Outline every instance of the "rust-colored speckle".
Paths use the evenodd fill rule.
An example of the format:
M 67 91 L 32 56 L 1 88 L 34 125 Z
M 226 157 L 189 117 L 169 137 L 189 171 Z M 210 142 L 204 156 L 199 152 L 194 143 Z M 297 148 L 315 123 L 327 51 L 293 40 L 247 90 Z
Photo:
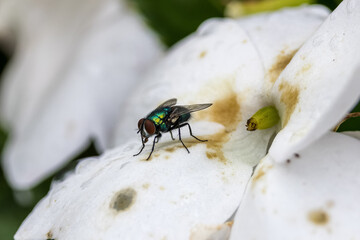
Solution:
M 230 234 L 230 231 L 233 224 L 233 221 L 228 221 L 222 224 L 214 225 L 196 224 L 191 230 L 190 236 L 189 238 L 190 240 L 201 239 L 218 239 L 219 237 L 218 233 L 221 231 L 223 235 L 224 234 L 226 233 Z
M 217 101 L 213 103 L 213 106 L 209 109 L 208 113 L 212 121 L 222 124 L 226 129 L 227 133 L 235 130 L 238 124 L 241 120 L 241 117 L 240 106 L 237 100 L 237 96 L 235 92 L 231 90 L 226 96 L 226 97 Z
M 175 151 L 178 147 L 173 146 L 173 147 L 164 148 L 166 149 L 164 150 L 171 153 Z
M 185 152 L 186 150 L 183 146 L 180 141 L 175 145 L 170 146 L 172 147 L 168 147 L 164 149 L 165 151 L 171 153 L 178 149 L 184 149 Z M 187 140 L 182 139 L 187 148 L 190 148 L 195 145 L 199 143 L 203 143 L 196 140 L 191 138 L 192 139 L 185 139 Z M 168 158 L 170 157 L 167 154 Z M 166 159 L 166 156 L 165 157 Z
M 285 114 L 282 119 L 282 125 L 284 128 L 287 124 L 295 108 L 298 103 L 299 97 L 299 88 L 296 86 L 290 85 L 290 84 L 286 82 L 282 82 L 279 86 L 279 90 L 281 93 L 280 101 L 285 104 L 286 109 L 285 110 Z
M 226 159 L 224 155 L 224 153 L 222 149 L 223 148 L 223 144 L 227 142 L 229 139 L 229 133 L 226 132 L 226 131 L 222 131 L 218 133 L 211 135 L 205 137 L 209 140 L 206 142 L 205 143 L 207 147 L 210 151 L 207 151 L 206 154 L 209 159 L 215 159 L 215 158 L 226 164 Z
M 253 181 L 254 183 L 256 182 L 264 176 L 268 170 L 272 168 L 274 166 L 268 165 L 263 165 L 258 168 L 257 168 L 253 177 Z
M 161 186 L 158 188 L 162 191 L 166 190 L 165 189 L 165 187 Z
M 216 152 L 211 152 L 207 151 L 206 154 L 209 159 L 217 158 L 217 156 Z
M 256 176 L 255 174 L 253 180 L 254 178 L 254 181 L 260 180 L 258 179 L 262 178 L 265 174 L 265 173 L 264 169 L 260 168 L 257 172 L 256 170 Z
M 318 209 L 317 210 L 313 210 L 308 213 L 308 217 L 309 221 L 310 221 L 314 224 L 319 225 L 324 225 L 328 223 L 329 221 L 329 216 L 324 210 Z
M 218 158 L 221 162 L 226 163 L 226 159 L 222 150 L 223 146 L 230 138 L 230 133 L 234 131 L 241 120 L 241 116 L 240 105 L 238 102 L 236 93 L 234 92 L 231 84 L 228 84 L 227 87 L 225 97 L 214 102 L 211 108 L 210 107 L 205 118 L 210 118 L 210 120 L 218 123 L 223 125 L 225 128 L 224 130 L 212 135 L 203 137 L 208 140 L 205 144 L 209 150 L 205 153 L 209 159 Z
M 275 62 L 269 70 L 267 74 L 268 74 L 268 77 L 271 83 L 275 83 L 275 82 L 284 68 L 288 65 L 291 60 L 296 53 L 297 52 L 297 48 L 296 50 L 288 51 L 282 50 L 278 56 L 277 57 Z
M 241 42 L 244 44 L 246 44 L 248 42 L 247 39 L 245 39 Z
M 311 66 L 311 64 L 307 63 L 303 65 L 300 72 L 297 74 L 303 74 L 308 71 L 310 70 Z
M 169 155 L 165 155 L 164 159 L 165 158 L 167 160 L 171 157 Z
M 199 58 L 203 58 L 207 55 L 207 51 L 203 51 L 199 54 Z
M 232 227 L 232 226 L 234 223 L 234 221 L 229 221 L 224 223 L 230 227 Z
M 115 194 L 110 204 L 110 208 L 114 209 L 118 212 L 127 210 L 128 209 L 134 204 L 136 196 L 136 192 L 134 189 L 130 188 L 125 188 L 127 189 L 124 189 Z
M 145 183 L 143 184 L 142 185 L 143 190 L 144 189 L 148 189 L 150 185 L 149 183 Z

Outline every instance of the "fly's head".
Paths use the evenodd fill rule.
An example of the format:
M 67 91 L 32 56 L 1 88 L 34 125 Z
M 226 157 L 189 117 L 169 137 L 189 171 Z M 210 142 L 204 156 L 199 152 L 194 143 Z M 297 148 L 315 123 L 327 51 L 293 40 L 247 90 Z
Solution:
M 143 118 L 138 121 L 138 133 L 140 132 L 141 135 L 144 143 L 146 143 L 147 142 L 149 137 L 150 137 L 156 133 L 156 128 L 154 122 L 148 119 Z

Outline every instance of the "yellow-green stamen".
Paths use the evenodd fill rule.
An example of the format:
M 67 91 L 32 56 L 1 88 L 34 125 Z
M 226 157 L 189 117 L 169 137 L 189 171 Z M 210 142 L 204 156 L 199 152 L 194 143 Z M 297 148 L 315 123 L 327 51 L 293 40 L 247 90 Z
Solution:
M 257 111 L 251 118 L 247 120 L 247 124 L 246 126 L 248 131 L 254 131 L 258 129 L 265 129 L 270 128 L 277 124 L 279 122 L 280 118 L 277 109 L 273 106 L 267 106 Z

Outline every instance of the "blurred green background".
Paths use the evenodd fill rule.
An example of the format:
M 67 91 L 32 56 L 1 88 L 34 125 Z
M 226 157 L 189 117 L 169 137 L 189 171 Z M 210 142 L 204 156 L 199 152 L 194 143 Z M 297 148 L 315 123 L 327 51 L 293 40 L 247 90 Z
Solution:
M 145 0 L 128 0 L 130 6 L 138 10 L 143 15 L 149 26 L 155 30 L 165 44 L 169 47 L 196 30 L 197 27 L 205 20 L 212 17 L 224 17 L 224 15 L 231 15 L 235 11 L 229 11 L 229 6 L 242 6 L 242 13 L 246 15 L 265 10 L 273 10 L 287 6 L 295 6 L 304 2 L 322 4 L 333 10 L 342 0 L 255 0 L 241 1 L 219 0 L 159 0 L 155 1 Z M 65 172 L 72 169 L 76 164 L 78 160 L 85 157 L 98 155 L 92 143 L 82 153 L 71 161 L 65 168 L 30 191 L 24 192 L 14 192 L 8 185 L 4 177 L 2 169 L 0 171 L 0 240 L 11 239 L 21 223 L 40 199 L 47 194 L 53 177 L 60 177 Z M 338 131 L 354 130 L 360 130 L 360 118 L 354 118 L 347 121 L 340 127 Z M 2 71 L 11 57 L 5 54 L 0 45 L 0 82 Z M 6 140 L 6 133 L 0 129 L 0 154 Z M 360 110 L 360 104 L 353 110 L 359 112 Z

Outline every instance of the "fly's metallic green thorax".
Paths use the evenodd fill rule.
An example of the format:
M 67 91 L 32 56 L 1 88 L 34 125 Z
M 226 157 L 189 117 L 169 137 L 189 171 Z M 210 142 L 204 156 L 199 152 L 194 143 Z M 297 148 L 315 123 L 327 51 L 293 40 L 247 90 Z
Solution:
M 191 115 L 190 114 L 190 113 L 183 114 L 179 116 L 170 118 L 170 113 L 174 111 L 175 110 L 171 107 L 165 107 L 161 109 L 157 109 L 150 113 L 146 118 L 146 119 L 153 121 L 157 129 L 158 130 L 162 132 L 167 132 L 172 125 L 176 124 L 180 124 L 189 120 Z
M 213 104 L 196 104 L 190 105 L 176 106 L 177 99 L 173 98 L 168 100 L 159 106 L 144 118 L 140 119 L 138 123 L 138 127 L 142 142 L 142 147 L 138 154 L 133 155 L 135 156 L 141 153 L 145 146 L 145 144 L 151 136 L 155 135 L 151 152 L 147 159 L 149 159 L 154 149 L 155 143 L 157 143 L 161 137 L 161 133 L 170 132 L 171 138 L 175 140 L 172 135 L 172 130 L 178 130 L 179 134 L 179 139 L 187 151 L 189 151 L 181 139 L 181 135 L 180 128 L 188 125 L 190 135 L 199 141 L 208 141 L 199 139 L 193 135 L 190 125 L 186 122 L 190 119 L 192 111 L 193 112 L 202 110 L 211 106 Z
M 152 120 L 155 125 L 156 129 L 159 131 L 164 132 L 168 129 L 169 125 L 169 124 L 167 125 L 166 121 L 171 111 L 171 107 L 165 107 L 161 109 L 157 109 L 150 113 L 146 118 L 147 119 Z

